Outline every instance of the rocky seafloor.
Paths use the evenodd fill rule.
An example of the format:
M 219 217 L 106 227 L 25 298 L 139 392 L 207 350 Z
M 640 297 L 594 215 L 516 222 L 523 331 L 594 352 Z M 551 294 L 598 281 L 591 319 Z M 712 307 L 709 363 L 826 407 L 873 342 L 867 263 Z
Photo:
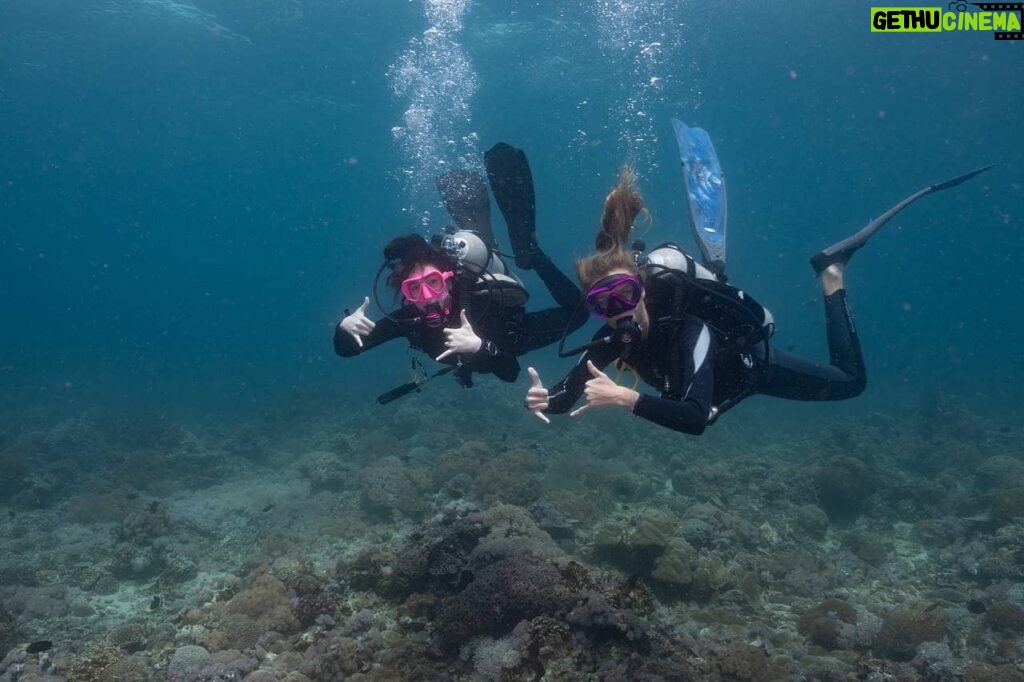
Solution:
M 279 680 L 960 680 L 972 682 L 1024 680 L 1024 452 L 1021 429 L 976 414 L 951 399 L 933 396 L 902 416 L 834 409 L 826 423 L 754 431 L 731 413 L 702 438 L 686 437 L 611 411 L 545 426 L 528 416 L 508 389 L 481 385 L 469 397 L 414 396 L 384 408 L 327 409 L 321 399 L 299 397 L 248 422 L 195 423 L 158 413 L 140 415 L 96 408 L 58 417 L 27 409 L 4 414 L 0 441 L 0 681 Z

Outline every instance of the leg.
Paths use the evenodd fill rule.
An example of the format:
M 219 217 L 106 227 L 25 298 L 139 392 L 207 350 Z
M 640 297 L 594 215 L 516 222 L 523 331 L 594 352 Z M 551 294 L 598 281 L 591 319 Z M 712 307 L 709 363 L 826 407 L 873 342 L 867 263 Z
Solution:
M 810 362 L 780 351 L 773 351 L 762 379 L 759 392 L 786 398 L 809 400 L 835 400 L 853 397 L 861 393 L 866 386 L 866 374 L 858 338 L 846 300 L 844 285 L 844 270 L 849 258 L 891 219 L 906 207 L 927 194 L 956 186 L 993 167 L 987 166 L 924 188 L 901 201 L 856 233 L 826 248 L 811 258 L 811 265 L 820 278 L 825 298 L 827 331 L 831 365 L 824 366 Z
M 538 251 L 533 258 L 533 266 L 559 307 L 524 314 L 519 322 L 520 335 L 517 354 L 522 354 L 558 342 L 562 337 L 579 329 L 589 319 L 589 314 L 582 302 L 582 296 L 579 289 L 572 280 L 562 273 L 546 255 Z
M 548 256 L 538 250 L 533 257 L 533 267 L 554 299 L 561 308 L 572 311 L 578 308 L 582 311 L 582 320 L 586 321 L 587 315 L 586 310 L 581 306 L 582 300 L 582 294 L 578 286 L 558 268 Z
M 520 342 L 517 351 L 517 356 L 558 342 L 566 331 L 566 327 L 569 316 L 563 308 L 553 308 L 525 314 L 522 320 Z
M 757 392 L 772 396 L 797 400 L 840 400 L 854 397 L 862 393 L 866 385 L 866 372 L 859 342 L 843 286 L 843 264 L 833 263 L 821 271 L 820 277 L 824 295 L 827 334 L 831 365 L 822 365 L 783 351 L 772 349 Z

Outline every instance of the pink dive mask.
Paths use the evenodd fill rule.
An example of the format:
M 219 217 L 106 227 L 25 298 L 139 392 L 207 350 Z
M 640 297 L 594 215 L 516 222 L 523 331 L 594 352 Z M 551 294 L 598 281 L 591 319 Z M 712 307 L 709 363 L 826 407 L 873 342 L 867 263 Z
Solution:
M 454 276 L 454 272 L 448 271 L 443 272 L 431 267 L 416 276 L 408 278 L 402 282 L 401 289 L 404 296 L 409 302 L 420 306 L 423 311 L 425 325 L 432 328 L 441 327 L 450 314 L 451 310 L 451 299 L 448 295 L 447 280 Z
M 410 277 L 404 280 L 401 285 L 401 291 L 404 297 L 411 303 L 418 303 L 429 304 L 444 298 L 448 294 L 446 281 L 455 275 L 450 271 L 442 272 L 434 268 L 428 268 L 417 276 Z

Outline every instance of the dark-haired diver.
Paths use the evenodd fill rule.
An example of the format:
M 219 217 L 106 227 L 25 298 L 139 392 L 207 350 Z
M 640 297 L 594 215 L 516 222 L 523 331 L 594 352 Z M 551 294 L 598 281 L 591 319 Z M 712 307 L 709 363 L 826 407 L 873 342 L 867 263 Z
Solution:
M 524 152 L 501 142 L 486 152 L 484 158 L 491 189 L 504 217 L 518 268 L 535 270 L 559 306 L 536 312 L 525 312 L 528 294 L 522 284 L 507 270 L 496 250 L 490 223 L 490 205 L 486 186 L 480 174 L 458 171 L 441 176 L 437 185 L 458 230 L 428 241 L 416 233 L 393 238 L 384 249 L 385 262 L 378 274 L 388 269 L 387 286 L 404 301 L 400 308 L 374 323 L 365 315 L 370 298 L 340 321 L 334 332 L 334 348 L 339 355 L 350 358 L 395 338 L 405 338 L 411 346 L 450 366 L 433 375 L 454 371 L 461 385 L 472 386 L 471 373 L 490 373 L 507 382 L 515 381 L 520 370 L 516 356 L 558 341 L 566 329 L 577 330 L 587 319 L 579 288 L 540 250 L 536 240 L 535 199 L 532 177 Z M 377 398 L 383 404 L 412 391 L 432 376 L 424 375 Z
M 606 199 L 603 220 L 596 239 L 597 253 L 575 264 L 589 310 L 605 322 L 570 373 L 549 391 L 532 367 L 528 369 L 532 383 L 524 403 L 540 420 L 549 421 L 545 414 L 568 413 L 582 395 L 587 402 L 570 413 L 574 416 L 591 408 L 616 406 L 676 431 L 698 435 L 721 414 L 748 396 L 756 393 L 797 400 L 841 400 L 859 395 L 866 387 L 866 371 L 845 290 L 844 271 L 850 256 L 899 211 L 927 193 L 953 187 L 987 169 L 983 168 L 925 188 L 905 199 L 859 232 L 816 254 L 811 260 L 824 294 L 829 364 L 813 362 L 770 346 L 774 324 L 771 314 L 742 291 L 724 283 L 725 186 L 707 134 L 676 122 L 693 228 L 707 267 L 701 266 L 672 243 L 657 248 L 645 255 L 626 246 L 634 220 L 645 210 L 632 173 L 627 167 Z M 658 391 L 653 394 L 618 385 L 601 370 L 614 361 Z

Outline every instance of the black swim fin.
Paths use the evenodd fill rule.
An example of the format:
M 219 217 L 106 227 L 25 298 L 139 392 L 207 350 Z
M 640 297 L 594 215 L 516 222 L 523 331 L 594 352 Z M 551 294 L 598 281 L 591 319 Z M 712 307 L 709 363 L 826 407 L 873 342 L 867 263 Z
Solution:
M 894 206 L 856 233 L 830 246 L 816 254 L 809 260 L 817 275 L 834 263 L 840 263 L 845 264 L 854 253 L 867 242 L 867 240 L 899 212 L 918 199 L 928 194 L 956 186 L 991 168 L 997 164 L 991 164 L 945 181 L 928 186 L 909 196 Z
M 496 246 L 490 220 L 490 201 L 483 177 L 480 173 L 462 170 L 451 170 L 438 177 L 436 183 L 439 192 L 458 229 L 475 231 L 493 250 Z
M 527 270 L 532 269 L 534 257 L 540 253 L 536 238 L 536 210 L 534 186 L 530 168 L 524 151 L 500 142 L 484 153 L 485 165 L 493 194 L 506 222 L 517 267 Z

